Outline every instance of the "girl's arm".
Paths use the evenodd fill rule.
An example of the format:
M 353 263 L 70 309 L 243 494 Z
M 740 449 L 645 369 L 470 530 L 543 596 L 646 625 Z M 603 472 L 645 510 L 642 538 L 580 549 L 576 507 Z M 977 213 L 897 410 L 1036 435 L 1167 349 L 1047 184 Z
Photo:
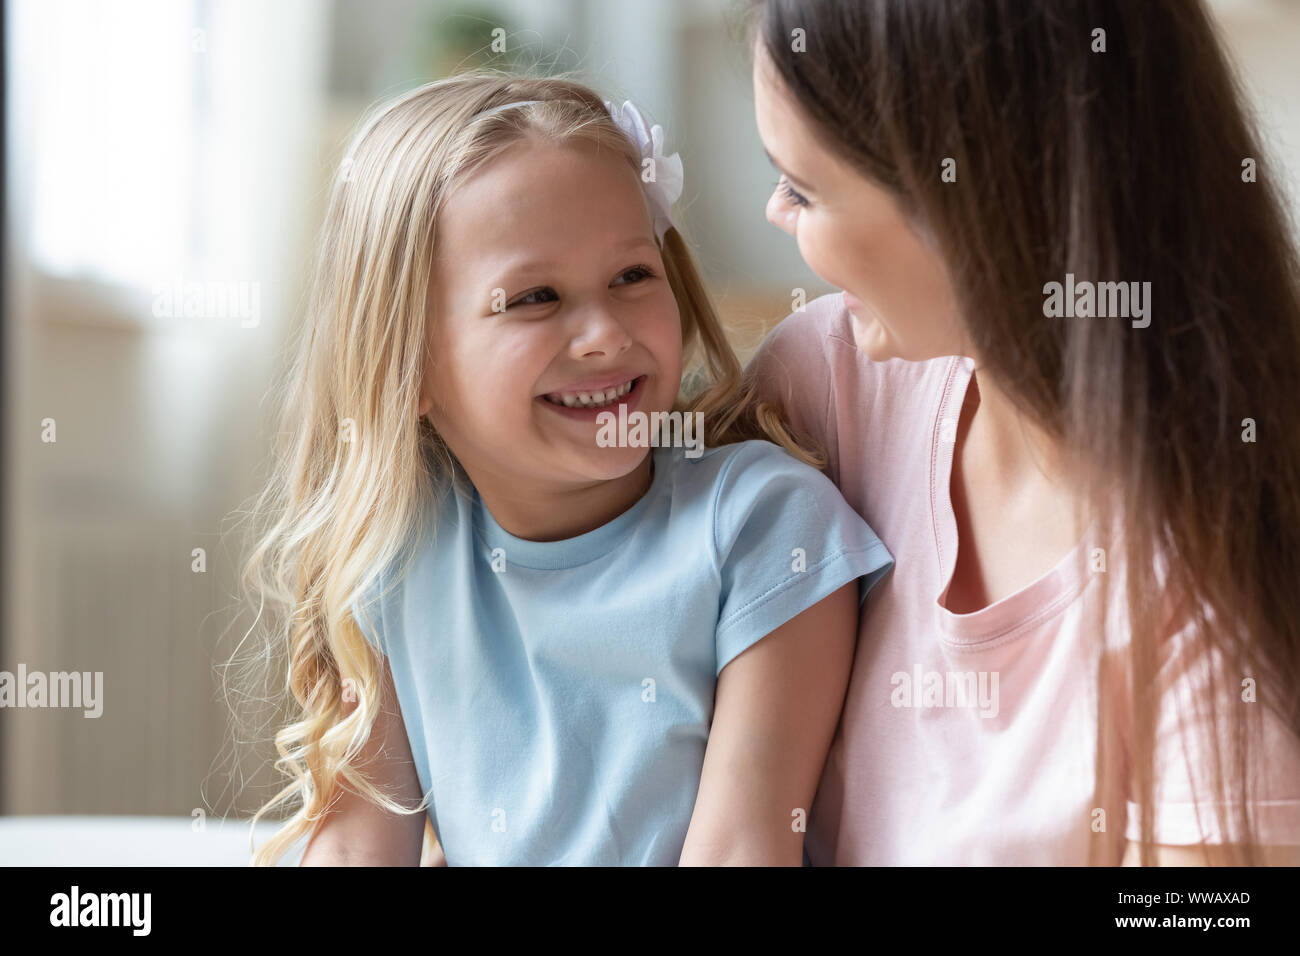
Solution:
M 372 866 L 420 866 L 426 813 L 399 815 L 378 807 L 348 789 L 340 782 L 340 793 L 328 811 L 317 824 L 302 857 L 301 866 L 333 865 Z M 422 795 L 388 662 L 385 657 L 380 704 L 370 736 L 362 750 L 356 766 L 370 782 L 395 796 L 397 803 L 412 807 L 420 802 Z
M 858 588 L 856 580 L 844 586 L 752 645 L 726 665 L 717 679 L 714 713 L 697 798 L 680 860 L 680 865 L 802 865 L 804 828 L 842 708 L 851 668 L 858 628 Z
M 431 866 L 448 866 L 445 856 L 431 825 L 426 821 L 426 825 L 420 865 L 424 867 Z

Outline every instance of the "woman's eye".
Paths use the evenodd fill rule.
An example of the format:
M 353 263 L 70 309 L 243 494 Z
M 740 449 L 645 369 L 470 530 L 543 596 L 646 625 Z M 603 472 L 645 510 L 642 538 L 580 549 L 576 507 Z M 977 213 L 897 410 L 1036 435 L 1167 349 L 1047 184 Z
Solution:
M 644 281 L 646 279 L 654 276 L 654 272 L 644 265 L 638 265 L 623 271 L 612 284 L 632 284 Z M 629 280 L 625 282 L 620 282 L 620 280 Z
M 555 301 L 558 297 L 552 288 L 547 287 L 534 290 L 523 295 L 513 301 L 510 306 L 543 304 L 548 302 Z
M 780 191 L 785 200 L 797 206 L 806 206 L 810 203 L 805 197 L 794 189 L 784 176 L 778 182 L 774 184 Z

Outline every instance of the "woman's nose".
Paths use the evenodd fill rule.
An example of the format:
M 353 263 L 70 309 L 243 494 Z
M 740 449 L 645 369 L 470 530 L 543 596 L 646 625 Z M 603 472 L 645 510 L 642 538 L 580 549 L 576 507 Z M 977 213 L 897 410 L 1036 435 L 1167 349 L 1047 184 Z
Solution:
M 795 221 L 797 213 L 789 207 L 788 203 L 784 202 L 778 191 L 774 191 L 768 201 L 765 211 L 767 220 L 773 225 L 792 236 L 795 236 Z

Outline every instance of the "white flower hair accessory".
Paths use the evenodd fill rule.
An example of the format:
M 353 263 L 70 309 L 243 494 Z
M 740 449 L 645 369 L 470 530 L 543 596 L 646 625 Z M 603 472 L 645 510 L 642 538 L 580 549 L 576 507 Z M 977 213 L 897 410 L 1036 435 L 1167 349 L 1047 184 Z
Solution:
M 639 149 L 642 160 L 641 178 L 653 217 L 656 236 L 660 244 L 669 227 L 676 226 L 671 217 L 672 205 L 680 198 L 683 188 L 683 165 L 678 153 L 664 156 L 664 129 L 659 125 L 649 126 L 639 109 L 630 101 L 625 101 L 620 109 L 610 101 L 605 101 L 606 108 L 615 122 Z M 651 161 L 647 167 L 646 159 Z

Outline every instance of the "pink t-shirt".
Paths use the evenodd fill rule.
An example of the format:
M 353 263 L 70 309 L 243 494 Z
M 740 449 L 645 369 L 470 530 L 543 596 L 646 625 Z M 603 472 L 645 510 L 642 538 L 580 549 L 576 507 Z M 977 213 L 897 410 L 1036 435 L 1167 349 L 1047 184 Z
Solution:
M 1102 567 L 1090 533 L 1052 569 L 1018 592 L 970 614 L 953 614 L 943 604 L 957 551 L 957 527 L 949 496 L 955 429 L 973 366 L 968 358 L 873 363 L 856 346 L 848 313 L 839 294 L 819 298 L 780 324 L 766 339 L 752 364 L 766 395 L 784 404 L 794 424 L 824 444 L 830 459 L 827 473 L 895 556 L 895 568 L 873 591 L 864 607 L 849 692 L 809 821 L 806 848 L 813 865 L 1084 865 L 1100 827 L 1122 827 L 1128 840 L 1139 839 L 1137 808 L 1128 792 L 1104 806 L 1095 806 L 1097 707 L 1115 707 L 1112 726 L 1124 727 L 1125 693 L 1098 695 L 1097 633 L 1127 632 L 1115 597 L 1104 607 L 1098 593 Z M 1203 809 L 1199 829 L 1188 769 L 1202 764 L 1194 733 L 1186 757 L 1177 728 L 1206 698 L 1179 634 L 1172 634 L 1161 646 L 1161 678 L 1177 691 L 1164 695 L 1157 737 L 1155 842 L 1176 845 L 1224 841 Z M 1266 766 L 1257 783 L 1256 821 L 1262 844 L 1300 845 L 1300 740 L 1258 702 L 1262 717 Z M 1106 751 L 1126 789 L 1125 732 Z M 1122 589 L 1122 570 L 1112 556 L 1107 568 L 1113 592 Z M 1196 788 L 1204 809 L 1208 783 Z

